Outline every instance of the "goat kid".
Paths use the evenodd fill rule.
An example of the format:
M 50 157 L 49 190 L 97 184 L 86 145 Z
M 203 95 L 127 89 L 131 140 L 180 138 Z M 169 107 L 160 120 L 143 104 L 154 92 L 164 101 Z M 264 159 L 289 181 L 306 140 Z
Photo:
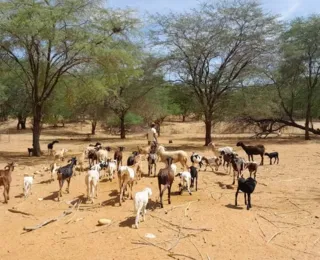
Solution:
M 185 172 L 181 172 L 174 176 L 176 177 L 180 177 L 179 190 L 181 196 L 182 194 L 184 189 L 187 188 L 189 195 L 192 195 L 190 188 L 191 182 L 191 173 L 187 171 L 183 171 Z
M 32 174 L 33 175 L 25 174 L 24 173 L 23 186 L 23 193 L 25 198 L 26 198 L 30 195 L 28 194 L 32 194 L 32 189 L 33 181 L 35 176 Z
M 135 227 L 138 229 L 140 214 L 142 215 L 143 219 L 143 221 L 145 221 L 146 209 L 149 199 L 152 195 L 152 191 L 151 189 L 147 187 L 143 191 L 135 193 L 134 204 L 134 209 L 136 214 L 135 223 Z
M 174 175 L 174 170 L 172 167 L 172 163 L 173 159 L 170 157 L 169 157 L 165 160 L 167 161 L 167 165 L 166 167 L 159 170 L 158 177 L 158 184 L 160 196 L 160 204 L 161 208 L 163 208 L 163 204 L 162 200 L 163 194 L 166 189 L 168 189 L 168 204 L 171 204 L 171 189 L 175 174 Z M 161 189 L 161 185 L 165 186 Z
M 189 187 L 194 187 L 194 182 L 195 184 L 195 188 L 197 192 L 198 176 L 198 172 L 196 167 L 192 166 L 188 168 L 190 169 L 189 170 L 191 174 L 191 186 Z
M 270 165 L 272 165 L 272 159 L 274 159 L 274 165 L 277 161 L 277 164 L 279 164 L 279 153 L 277 152 L 273 152 L 271 153 L 265 153 L 264 155 L 269 157 L 270 161 Z
M 135 173 L 133 169 L 131 167 L 127 166 L 120 166 L 118 171 L 119 189 L 120 191 L 119 204 L 121 207 L 121 203 L 124 202 L 124 198 L 125 192 L 127 189 L 128 184 L 129 186 L 129 187 L 131 191 L 131 197 L 129 198 L 133 199 L 132 193 L 132 189 L 134 182 L 135 177 Z

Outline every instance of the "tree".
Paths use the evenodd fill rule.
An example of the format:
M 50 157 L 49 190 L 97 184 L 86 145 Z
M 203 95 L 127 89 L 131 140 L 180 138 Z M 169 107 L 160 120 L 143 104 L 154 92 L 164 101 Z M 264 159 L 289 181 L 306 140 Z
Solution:
M 288 126 L 304 130 L 306 140 L 310 139 L 310 132 L 314 134 L 320 135 L 320 129 L 314 128 L 313 120 L 319 118 L 320 112 L 320 86 L 319 82 L 320 72 L 320 16 L 312 16 L 308 18 L 298 18 L 292 21 L 288 28 L 282 34 L 279 40 L 279 44 L 280 48 L 271 53 L 270 57 L 266 57 L 267 60 L 263 60 L 263 65 L 267 64 L 267 66 L 263 66 L 263 71 L 269 81 L 264 81 L 262 87 L 269 91 L 265 99 L 266 104 L 279 104 L 272 114 L 261 113 L 260 115 L 248 113 L 251 122 L 258 123 L 263 122 L 266 124 L 278 124 L 279 127 Z M 272 93 L 274 101 L 270 100 L 270 93 Z M 304 124 L 300 124 L 297 120 L 304 120 Z M 252 100 L 247 102 L 252 103 Z
M 109 49 L 111 45 L 117 38 L 112 36 L 116 33 L 123 33 L 130 29 L 136 23 L 136 19 L 130 19 L 131 15 L 126 11 L 113 12 L 102 8 L 98 0 L 41 0 L 37 1 L 29 0 L 7 0 L 0 3 L 1 14 L 0 19 L 0 33 L 1 37 L 0 48 L 2 53 L 1 58 L 5 62 L 9 59 L 13 61 L 19 66 L 22 73 L 21 78 L 32 106 L 33 124 L 33 145 L 34 151 L 33 155 L 40 156 L 40 136 L 44 105 L 52 94 L 62 76 L 68 73 L 75 73 L 84 64 L 92 61 L 92 54 Z
M 107 108 L 108 108 L 119 118 L 120 124 L 120 138 L 123 139 L 126 137 L 125 130 L 125 119 L 128 112 L 133 111 L 139 107 L 143 98 L 162 81 L 162 75 L 156 75 L 157 65 L 156 60 L 145 55 L 134 46 L 126 46 L 127 55 L 118 56 L 117 64 L 112 71 L 108 68 L 105 75 L 109 80 L 108 96 L 105 103 Z
M 169 50 L 167 55 L 169 70 L 174 73 L 172 77 L 181 83 L 190 87 L 196 97 L 203 115 L 206 128 L 205 141 L 206 145 L 212 141 L 211 134 L 212 124 L 215 118 L 215 112 L 218 108 L 219 100 L 229 93 L 233 87 L 237 86 L 241 78 L 245 76 L 251 65 L 255 63 L 259 57 L 269 49 L 277 26 L 276 17 L 263 13 L 262 8 L 254 1 L 234 0 L 236 1 L 222 2 L 216 7 L 212 4 L 204 4 L 197 10 L 193 10 L 184 14 L 155 15 L 153 18 L 156 24 L 151 36 L 155 45 L 165 47 Z

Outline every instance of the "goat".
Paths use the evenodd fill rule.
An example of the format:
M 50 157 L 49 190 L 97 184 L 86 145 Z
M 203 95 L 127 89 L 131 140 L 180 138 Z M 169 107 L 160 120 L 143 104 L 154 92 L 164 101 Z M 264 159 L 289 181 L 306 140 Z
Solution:
M 174 180 L 174 171 L 171 166 L 172 164 L 173 158 L 169 157 L 167 157 L 167 164 L 166 168 L 163 168 L 159 170 L 158 177 L 158 184 L 160 195 L 160 204 L 162 209 L 163 207 L 162 197 L 165 190 L 168 189 L 168 204 L 171 204 L 171 197 L 170 199 L 171 194 L 171 190 L 172 184 Z M 161 185 L 164 185 L 163 189 L 161 189 Z
M 56 164 L 57 163 L 53 163 L 50 165 L 51 179 L 51 180 L 55 179 L 53 178 L 53 174 L 57 174 L 57 170 L 61 167 Z
M 260 155 L 261 157 L 261 161 L 260 165 L 263 165 L 264 161 L 265 147 L 262 145 L 250 146 L 246 146 L 243 142 L 239 142 L 238 141 L 237 146 L 241 146 L 248 156 L 248 161 L 250 161 L 250 158 L 253 162 L 253 155 Z
M 29 157 L 32 156 L 33 156 L 34 148 L 28 148 L 28 153 Z
M 163 146 L 159 146 L 157 150 L 157 154 L 158 154 L 162 162 L 166 162 L 167 160 L 167 158 L 171 157 L 173 163 L 180 162 L 180 163 L 184 169 L 186 168 L 187 170 L 188 166 L 187 164 L 188 156 L 186 152 L 182 150 L 172 151 L 166 151 L 164 147 Z
M 238 179 L 238 187 L 235 196 L 235 206 L 237 206 L 237 199 L 239 191 L 240 190 L 245 193 L 244 194 L 245 205 L 247 205 L 247 210 L 248 210 L 252 207 L 251 204 L 251 194 L 255 189 L 257 183 L 256 180 L 255 180 L 250 177 L 246 179 L 245 179 L 241 177 L 241 178 Z M 246 195 L 248 195 L 248 202 L 247 204 L 247 200 Z
M 132 194 L 132 188 L 134 183 L 135 173 L 133 169 L 131 167 L 127 166 L 120 166 L 118 172 L 119 188 L 120 192 L 119 203 L 120 207 L 121 205 L 122 200 L 124 203 L 124 194 L 127 188 L 127 186 L 128 184 L 131 191 L 131 199 L 133 199 Z
M 102 145 L 100 144 L 102 143 L 98 142 L 95 144 L 89 144 L 89 147 L 97 147 Z
M 95 149 L 90 150 L 87 152 L 88 154 L 89 165 L 90 167 L 95 164 L 98 163 L 97 148 L 93 148 Z
M 59 160 L 64 161 L 65 156 L 68 151 L 68 150 L 64 148 L 59 151 L 57 152 L 54 152 L 54 156 L 55 160 Z
M 134 209 L 136 214 L 135 223 L 135 227 L 138 229 L 140 214 L 143 216 L 143 221 L 145 221 L 145 217 L 147 204 L 149 199 L 152 195 L 152 191 L 151 189 L 147 187 L 143 191 L 135 193 L 134 204 Z
M 196 187 L 196 191 L 197 191 L 198 177 L 198 172 L 196 167 L 192 166 L 190 167 L 189 168 L 191 175 L 191 186 L 189 187 L 194 187 L 194 184 L 196 178 L 196 184 L 195 182 Z
M 97 157 L 99 162 L 106 162 L 108 158 L 108 155 L 111 150 L 111 148 L 110 147 L 106 147 L 106 149 L 99 149 L 96 153 Z
M 50 143 L 47 145 L 48 151 L 48 155 L 52 155 L 53 147 L 55 143 L 59 143 L 59 141 L 58 140 L 54 140 L 54 141 Z
M 191 182 L 191 173 L 188 171 L 183 171 L 185 172 L 181 172 L 174 176 L 176 177 L 180 177 L 180 181 L 179 185 L 180 195 L 182 195 L 184 188 L 187 188 L 189 195 L 192 195 L 190 188 Z
M 241 174 L 242 177 L 242 172 L 245 168 L 245 163 L 246 163 L 244 159 L 235 155 L 236 154 L 231 154 L 231 162 L 233 169 L 233 181 L 232 185 L 236 184 L 235 183 L 235 174 L 237 171 L 237 178 L 239 178 Z
M 272 158 L 274 158 L 274 164 L 275 164 L 277 160 L 277 164 L 279 164 L 279 153 L 277 152 L 273 152 L 271 153 L 265 153 L 265 155 L 269 157 L 270 161 L 270 165 L 272 165 Z
M 214 156 L 210 158 L 202 157 L 202 162 L 206 163 L 205 164 L 205 168 L 204 171 L 206 171 L 208 165 L 209 166 L 210 166 L 213 172 L 214 170 L 212 166 L 216 167 L 215 168 L 215 171 L 218 171 L 219 167 L 222 163 L 222 156 L 220 156 L 218 157 Z
M 150 153 L 147 158 L 148 164 L 148 175 L 149 177 L 152 173 L 152 168 L 154 168 L 154 178 L 156 174 L 156 163 L 158 158 L 156 153 Z
M 250 174 L 250 178 L 251 177 L 253 173 L 254 176 L 254 179 L 256 179 L 256 175 L 258 168 L 258 163 L 256 162 L 245 162 L 244 166 L 246 170 L 247 169 L 248 169 Z
M 202 159 L 203 157 L 198 154 L 194 152 L 193 152 L 190 158 L 191 161 L 194 165 L 194 163 L 198 163 L 201 170 L 202 164 L 203 166 Z
M 114 160 L 118 161 L 117 162 L 117 169 L 118 169 L 120 165 L 120 163 L 122 167 L 122 162 L 124 147 L 120 146 L 118 151 L 117 149 L 114 154 Z
M 111 182 L 113 178 L 114 180 L 114 173 L 116 172 L 117 168 L 117 162 L 116 160 L 112 160 L 108 159 L 107 162 L 106 166 L 107 164 L 106 173 L 110 174 L 109 175 L 109 179 Z
M 135 164 L 136 172 L 137 176 L 140 181 L 141 177 L 141 159 L 142 161 L 141 157 L 137 151 L 135 151 L 128 157 L 127 162 L 127 166 L 134 166 Z
M 93 203 L 94 203 L 93 197 L 96 198 L 97 198 L 98 194 L 98 185 L 100 174 L 101 167 L 100 163 L 93 166 L 92 167 L 88 172 L 85 178 L 85 183 L 87 187 L 87 199 Z
M 23 185 L 23 190 L 24 196 L 26 199 L 29 195 L 29 193 L 32 194 L 32 186 L 34 178 L 34 177 L 33 173 L 32 175 L 25 174 L 24 176 Z
M 62 198 L 62 188 L 65 180 L 67 181 L 68 185 L 66 192 L 69 193 L 69 189 L 71 178 L 73 174 L 73 167 L 76 165 L 77 161 L 75 157 L 72 158 L 72 159 L 68 161 L 69 164 L 65 166 L 61 167 L 57 170 L 57 179 L 59 183 L 58 202 L 60 199 L 61 196 Z
M 11 182 L 12 180 L 12 176 L 11 176 L 14 169 L 14 168 L 18 165 L 13 162 L 9 163 L 8 163 L 3 170 L 0 170 L 0 187 L 3 186 L 4 186 L 4 190 L 3 194 L 4 198 L 4 203 L 8 203 L 9 198 L 10 199 L 9 195 Z

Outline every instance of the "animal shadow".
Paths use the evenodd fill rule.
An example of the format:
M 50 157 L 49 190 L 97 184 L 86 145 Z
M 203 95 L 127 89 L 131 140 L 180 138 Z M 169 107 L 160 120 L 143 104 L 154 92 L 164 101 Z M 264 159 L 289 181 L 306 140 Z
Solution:
M 230 184 L 225 184 L 221 182 L 216 182 L 219 186 L 221 189 L 234 189 L 234 186 Z
M 43 200 L 54 200 L 59 197 L 58 196 L 59 194 L 58 193 L 60 192 L 56 191 L 54 192 L 52 192 L 50 196 L 49 194 L 48 196 L 43 198 Z
M 157 208 L 161 208 L 161 206 L 159 202 L 157 201 L 149 200 L 148 204 L 147 205 L 147 210 L 151 211 L 155 211 Z
M 135 222 L 135 217 L 133 216 L 128 217 L 126 220 L 125 220 L 119 223 L 119 227 L 132 227 L 133 224 L 134 226 Z
M 117 203 L 118 205 L 119 201 L 118 195 L 117 197 L 111 198 L 107 200 L 102 202 L 101 205 L 104 206 L 111 206 L 115 207 Z
M 244 208 L 242 207 L 236 206 L 232 204 L 228 204 L 227 206 L 226 204 L 226 207 L 232 209 L 241 210 Z
M 109 196 L 118 196 L 118 190 L 114 189 L 116 190 L 112 190 L 110 194 L 109 192 Z
M 24 196 L 24 194 L 22 193 L 20 194 L 15 196 L 15 198 L 23 198 Z

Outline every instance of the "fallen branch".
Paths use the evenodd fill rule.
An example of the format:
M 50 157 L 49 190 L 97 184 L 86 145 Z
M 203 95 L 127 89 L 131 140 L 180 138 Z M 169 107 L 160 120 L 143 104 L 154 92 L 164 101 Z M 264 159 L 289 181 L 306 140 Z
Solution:
M 17 210 L 13 209 L 8 209 L 9 212 L 23 214 L 21 215 L 33 216 L 35 215 L 29 213 Z
M 260 230 L 262 233 L 265 238 L 266 236 L 261 227 L 256 217 L 255 218 L 255 219 L 258 225 Z
M 197 260 L 196 259 L 190 256 L 182 254 L 171 253 L 167 255 L 170 257 L 175 259 L 179 259 L 174 257 L 175 256 L 179 256 L 188 258 L 193 260 Z
M 276 233 L 266 242 L 268 243 L 272 241 L 275 237 L 284 232 L 282 231 Z
M 27 227 L 25 227 L 22 229 L 28 232 L 36 230 L 51 223 L 58 221 L 62 218 L 66 216 L 71 214 L 73 209 L 73 207 L 70 211 L 70 209 L 66 211 L 65 211 L 59 216 L 58 217 L 47 220 L 42 223 L 39 224 L 35 226 Z
M 69 224 L 74 218 L 76 215 L 78 211 L 82 201 L 80 200 L 81 201 L 77 202 L 77 208 L 75 214 L 64 224 Z
M 141 239 L 146 243 L 149 245 L 151 245 L 163 250 L 167 252 L 169 252 L 169 250 L 152 242 L 145 239 L 140 235 L 138 234 Z
M 188 240 L 193 244 L 193 245 L 196 249 L 201 257 L 202 260 L 203 260 L 203 257 L 200 251 L 197 246 L 193 243 L 191 239 Z
M 259 214 L 258 215 L 258 216 L 269 222 L 271 224 L 277 228 L 278 228 L 278 226 L 274 224 L 274 223 L 263 216 Z
M 196 228 L 186 227 L 182 227 L 176 224 L 172 223 L 171 222 L 164 219 L 160 217 L 156 216 L 152 214 L 149 214 L 149 216 L 159 219 L 162 221 L 167 223 L 171 225 L 176 227 L 185 229 L 190 230 L 195 230 L 208 231 L 212 231 L 212 227 L 211 229 L 209 228 Z
M 319 257 L 320 255 L 320 254 L 317 254 L 304 251 L 288 247 L 278 244 L 274 243 L 273 245 L 275 245 L 289 250 L 294 251 L 295 251 L 306 254 Z
M 288 200 L 289 202 L 296 207 L 302 211 L 304 211 L 311 215 L 311 212 L 307 211 L 308 210 L 303 209 L 289 199 Z

